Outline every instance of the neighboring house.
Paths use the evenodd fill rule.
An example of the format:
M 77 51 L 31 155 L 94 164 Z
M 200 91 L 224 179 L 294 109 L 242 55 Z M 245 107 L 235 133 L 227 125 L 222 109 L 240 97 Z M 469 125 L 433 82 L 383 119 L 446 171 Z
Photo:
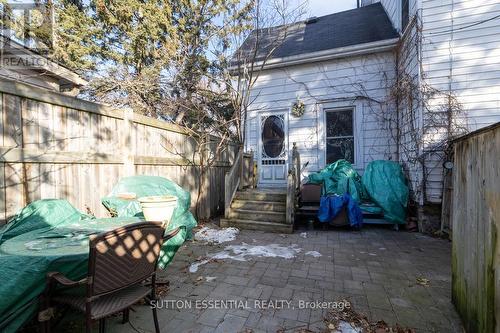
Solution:
M 1 51 L 0 59 L 2 62 L 0 66 L 0 78 L 5 78 L 26 83 L 49 90 L 60 92 L 74 96 L 78 94 L 81 87 L 89 83 L 73 71 L 53 61 L 31 49 L 7 37 L 0 35 Z
M 246 128 L 245 149 L 254 150 L 259 172 L 258 185 L 285 186 L 292 143 L 296 143 L 303 163 L 309 162 L 303 176 L 341 158 L 351 161 L 360 174 L 371 160 L 382 159 L 400 161 L 410 178 L 413 197 L 420 204 L 440 202 L 442 197 L 443 163 L 447 158 L 447 141 L 457 134 L 482 127 L 500 120 L 500 7 L 499 1 L 419 0 L 384 0 L 380 1 L 362 1 L 362 7 L 355 9 L 311 19 L 288 26 L 262 30 L 259 43 L 255 43 L 255 31 L 239 50 L 248 50 L 253 45 L 260 45 L 252 62 L 256 80 L 252 88 Z M 293 106 L 304 102 L 305 112 L 300 118 L 292 115 Z M 285 38 L 278 43 L 273 42 L 286 29 Z

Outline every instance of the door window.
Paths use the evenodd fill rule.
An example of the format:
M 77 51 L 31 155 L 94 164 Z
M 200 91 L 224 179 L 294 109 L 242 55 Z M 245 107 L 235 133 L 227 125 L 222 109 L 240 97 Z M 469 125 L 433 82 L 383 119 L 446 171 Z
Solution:
M 284 142 L 285 138 L 284 131 L 284 122 L 282 117 L 271 115 L 265 119 L 262 128 L 262 141 L 264 157 L 272 158 L 276 158 L 280 156 L 284 151 Z

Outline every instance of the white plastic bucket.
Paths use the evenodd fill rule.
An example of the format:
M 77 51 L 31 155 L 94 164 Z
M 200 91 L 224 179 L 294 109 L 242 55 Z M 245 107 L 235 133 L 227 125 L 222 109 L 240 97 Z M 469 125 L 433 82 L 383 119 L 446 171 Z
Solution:
M 147 221 L 159 221 L 164 222 L 166 228 L 170 222 L 173 214 L 173 212 L 177 205 L 177 197 L 169 195 L 163 196 L 154 196 L 142 197 L 137 199 L 141 206 L 143 211 L 144 216 Z

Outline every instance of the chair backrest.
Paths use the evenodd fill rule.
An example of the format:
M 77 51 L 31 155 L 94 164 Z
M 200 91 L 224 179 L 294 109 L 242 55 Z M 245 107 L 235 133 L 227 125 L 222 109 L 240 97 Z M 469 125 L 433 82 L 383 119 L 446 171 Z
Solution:
M 145 280 L 155 272 L 158 259 L 163 239 L 164 229 L 161 222 L 142 222 L 132 224 L 103 233 L 96 235 L 90 237 L 89 268 L 88 275 L 90 283 L 87 295 L 88 297 L 103 294 L 122 289 Z
M 301 190 L 301 203 L 310 203 L 319 204 L 322 192 L 322 187 L 321 185 L 313 184 L 303 184 Z

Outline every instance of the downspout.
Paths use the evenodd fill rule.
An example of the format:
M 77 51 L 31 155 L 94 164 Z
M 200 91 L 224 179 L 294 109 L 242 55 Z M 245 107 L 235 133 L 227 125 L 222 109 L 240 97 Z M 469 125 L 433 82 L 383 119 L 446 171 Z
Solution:
M 396 114 L 397 118 L 396 125 L 396 158 L 399 163 L 400 161 L 400 147 L 401 141 L 400 118 L 400 99 L 399 94 L 400 76 L 399 65 L 400 53 L 403 41 L 402 41 L 397 45 L 395 59 L 396 84 L 396 97 L 395 101 L 396 107 Z
M 422 45 L 423 31 L 420 25 L 421 21 L 421 17 L 423 9 L 422 7 L 417 10 L 416 24 L 415 24 L 417 36 L 418 36 L 416 45 L 417 49 L 418 74 L 418 84 L 419 106 L 419 120 L 418 118 L 419 141 L 418 154 L 423 157 L 423 148 L 424 126 L 424 100 L 423 102 L 424 97 L 422 92 L 423 80 L 422 76 L 423 74 L 422 65 L 423 67 Z M 418 170 L 419 174 L 421 191 L 418 199 L 420 208 L 424 205 L 425 199 L 425 195 L 426 188 L 424 172 L 425 172 L 425 160 L 423 160 L 421 164 L 420 170 Z
M 424 100 L 425 96 L 423 93 L 423 57 L 422 53 L 423 33 L 423 29 L 421 25 L 423 9 L 422 4 L 420 0 L 420 6 L 417 10 L 415 26 L 417 37 L 417 41 L 416 45 L 417 49 L 418 77 L 418 83 L 419 116 L 418 123 L 419 139 L 417 144 L 419 145 L 418 150 L 418 160 L 420 164 L 419 169 L 417 172 L 420 184 L 420 194 L 418 199 L 417 218 L 418 228 L 419 232 L 423 232 L 425 219 L 424 208 L 424 203 L 426 199 L 426 187 L 425 164 L 423 144 L 424 132 Z
M 448 140 L 452 134 L 452 120 L 451 111 L 452 113 L 451 106 L 451 97 L 453 85 L 453 57 L 454 35 L 454 0 L 452 0 L 451 5 L 451 28 L 449 44 L 449 71 L 448 94 L 448 102 L 447 100 L 448 106 L 448 110 L 447 122 L 448 120 L 447 128 Z

